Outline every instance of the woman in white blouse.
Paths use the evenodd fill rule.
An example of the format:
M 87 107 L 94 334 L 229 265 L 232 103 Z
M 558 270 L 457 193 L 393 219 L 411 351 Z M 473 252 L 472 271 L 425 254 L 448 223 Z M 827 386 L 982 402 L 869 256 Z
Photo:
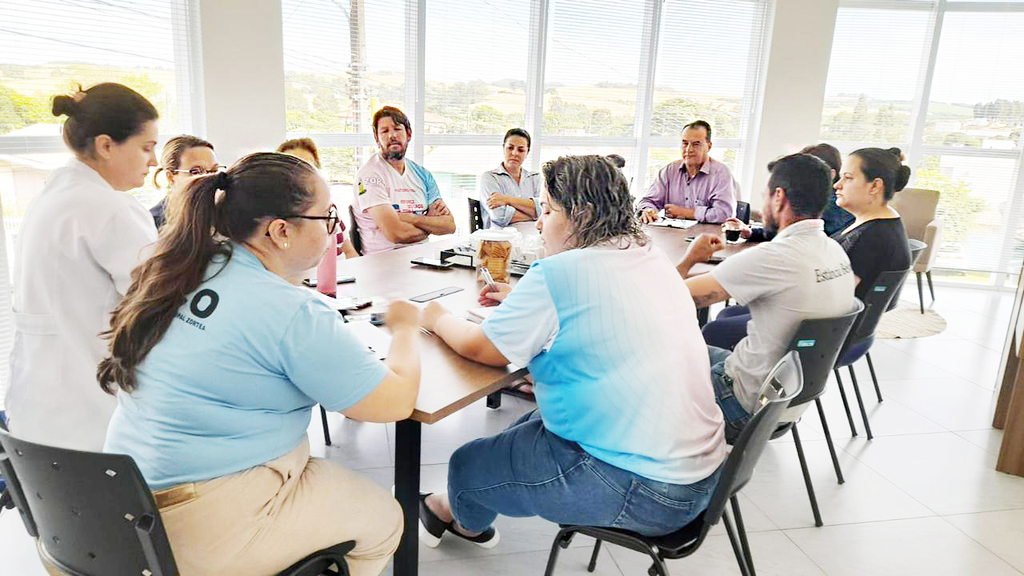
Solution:
M 99 335 L 109 327 L 110 313 L 131 284 L 131 271 L 140 260 L 141 249 L 155 241 L 157 234 L 151 214 L 126 191 L 142 186 L 150 168 L 156 166 L 157 110 L 142 95 L 120 84 L 103 83 L 71 96 L 55 96 L 52 109 L 54 116 L 69 116 L 63 127 L 63 138 L 75 157 L 51 175 L 41 193 L 32 201 L 23 220 L 17 246 L 13 302 L 16 332 L 11 358 L 11 379 L 5 402 L 11 433 L 33 442 L 81 450 L 100 451 L 116 400 L 96 386 L 96 367 L 107 351 Z

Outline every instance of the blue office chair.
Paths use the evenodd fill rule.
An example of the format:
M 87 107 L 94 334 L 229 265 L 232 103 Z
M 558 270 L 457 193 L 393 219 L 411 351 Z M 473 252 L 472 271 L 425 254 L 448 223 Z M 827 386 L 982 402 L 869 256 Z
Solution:
M 858 435 L 844 389 L 839 369 L 847 366 L 859 407 L 866 433 L 869 440 L 874 438 L 868 419 L 853 364 L 862 357 L 866 358 L 878 400 L 881 403 L 882 398 L 875 370 L 869 352 L 874 340 L 874 334 L 884 312 L 888 310 L 907 275 L 908 270 L 882 272 L 863 298 L 864 309 L 858 317 L 840 353 L 839 358 L 833 370 L 835 374 L 852 434 Z

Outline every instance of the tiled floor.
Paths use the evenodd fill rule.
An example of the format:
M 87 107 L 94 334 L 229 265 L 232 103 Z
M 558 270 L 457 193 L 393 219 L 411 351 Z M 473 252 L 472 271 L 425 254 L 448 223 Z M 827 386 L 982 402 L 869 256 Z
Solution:
M 876 404 L 865 365 L 857 366 L 876 438 L 852 437 L 837 395 L 831 391 L 823 399 L 847 482 L 837 485 L 815 410 L 809 411 L 800 426 L 825 525 L 815 529 L 790 437 L 771 442 L 741 500 L 759 575 L 902 575 L 1024 575 L 1024 479 L 995 472 L 994 468 L 1002 433 L 990 428 L 997 366 L 1012 301 L 1012 294 L 941 287 L 934 308 L 949 322 L 944 333 L 920 340 L 879 340 L 871 351 L 886 401 Z M 421 575 L 542 575 L 555 527 L 543 520 L 499 518 L 502 541 L 496 549 L 484 550 L 462 542 L 446 541 L 434 551 L 421 546 Z M 498 431 L 531 406 L 507 397 L 501 410 L 487 410 L 481 402 L 423 430 L 423 486 L 427 491 L 444 489 L 448 455 L 464 441 Z M 384 486 L 393 483 L 394 427 L 359 423 L 331 416 L 334 447 L 324 448 L 318 419 L 309 430 L 314 453 L 362 471 Z M 0 519 L 0 575 L 44 576 L 17 515 L 6 512 Z M 669 563 L 676 574 L 739 574 L 729 543 L 719 527 L 694 557 Z M 648 564 L 641 555 L 608 545 L 602 549 L 596 575 L 644 575 Z M 561 557 L 557 574 L 585 574 L 591 541 L 580 538 Z

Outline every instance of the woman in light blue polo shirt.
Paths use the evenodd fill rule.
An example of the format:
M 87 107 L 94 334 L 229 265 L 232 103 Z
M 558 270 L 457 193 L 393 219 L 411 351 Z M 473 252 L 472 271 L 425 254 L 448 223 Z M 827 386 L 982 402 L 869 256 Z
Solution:
M 498 538 L 492 524 L 497 515 L 542 517 L 557 523 L 617 527 L 649 535 L 670 533 L 690 522 L 707 506 L 725 456 L 723 417 L 716 404 L 707 367 L 708 357 L 690 294 L 672 263 L 642 232 L 624 176 L 610 160 L 601 156 L 564 157 L 545 165 L 539 228 L 546 251 L 514 288 L 499 284 L 497 292 L 484 290 L 480 301 L 501 304 L 481 326 L 456 317 L 434 302 L 421 314 L 421 324 L 438 335 L 460 355 L 487 364 L 528 366 L 535 381 L 534 390 L 538 407 L 498 435 L 469 442 L 451 455 L 447 493 L 422 496 L 420 538 L 429 546 L 437 546 L 442 535 L 450 533 L 490 548 Z
M 274 574 L 313 552 L 351 539 L 357 543 L 348 560 L 352 575 L 379 575 L 396 548 L 403 524 L 399 506 L 387 492 L 366 478 L 324 460 L 310 458 L 306 432 L 315 403 L 358 420 L 389 422 L 409 417 L 416 402 L 420 377 L 415 307 L 399 301 L 391 305 L 388 322 L 394 336 L 387 360 L 382 363 L 348 330 L 340 315 L 312 292 L 290 283 L 322 259 L 339 221 L 326 183 L 307 162 L 285 154 L 257 153 L 241 159 L 225 173 L 197 178 L 184 192 L 148 260 L 134 270 L 132 286 L 114 312 L 109 333 L 110 354 L 98 367 L 99 384 L 119 400 L 107 433 L 105 451 L 132 455 L 154 494 L 181 574 L 234 574 L 240 565 L 253 574 Z
M 530 151 L 531 139 L 527 131 L 520 128 L 513 128 L 506 132 L 503 142 L 504 160 L 498 168 L 486 172 L 481 176 L 480 197 L 484 228 L 501 228 L 517 222 L 535 220 L 537 216 L 534 199 L 538 197 L 540 188 L 540 174 L 524 169 L 523 165 Z

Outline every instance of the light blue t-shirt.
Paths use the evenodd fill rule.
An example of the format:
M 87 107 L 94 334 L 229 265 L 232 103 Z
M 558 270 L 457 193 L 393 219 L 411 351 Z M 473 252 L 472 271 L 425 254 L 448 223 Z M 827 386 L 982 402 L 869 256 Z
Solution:
M 184 483 L 206 480 L 245 470 L 287 454 L 304 438 L 315 403 L 335 412 L 355 405 L 385 378 L 388 368 L 352 334 L 339 313 L 317 299 L 313 293 L 290 284 L 270 271 L 248 250 L 237 244 L 226 266 L 221 257 L 209 266 L 205 282 L 185 300 L 165 334 L 137 368 L 137 388 L 133 393 L 118 392 L 118 405 L 109 424 L 104 451 L 132 455 L 152 490 Z
M 649 245 L 626 248 L 596 247 L 569 250 L 537 261 L 482 326 L 485 335 L 512 364 L 528 366 L 535 380 L 535 394 L 545 427 L 552 433 L 579 444 L 586 452 L 605 462 L 652 480 L 683 485 L 702 480 L 714 472 L 725 458 L 723 415 L 715 402 L 706 347 L 698 327 L 693 300 L 683 280 L 661 250 Z

